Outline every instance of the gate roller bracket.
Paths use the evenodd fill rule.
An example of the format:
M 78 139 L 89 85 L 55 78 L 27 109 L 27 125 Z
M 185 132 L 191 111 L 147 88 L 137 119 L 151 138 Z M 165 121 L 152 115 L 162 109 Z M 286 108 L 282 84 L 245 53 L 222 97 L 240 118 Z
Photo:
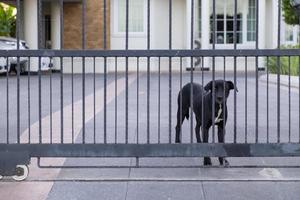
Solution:
M 28 164 L 30 163 L 30 157 L 28 152 L 26 151 L 13 151 L 7 150 L 9 151 L 0 151 L 0 180 L 5 176 L 10 176 L 16 181 L 21 181 L 25 180 L 28 176 L 29 172 Z
M 27 178 L 29 173 L 29 169 L 27 165 L 17 165 L 16 168 L 16 175 L 12 176 L 13 179 L 17 181 L 22 181 L 26 179 Z

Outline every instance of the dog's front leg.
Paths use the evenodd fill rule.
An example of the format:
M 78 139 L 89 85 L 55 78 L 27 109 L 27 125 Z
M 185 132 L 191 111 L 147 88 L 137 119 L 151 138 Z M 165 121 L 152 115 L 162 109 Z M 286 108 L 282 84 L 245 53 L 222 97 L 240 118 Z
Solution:
M 225 133 L 225 129 L 223 128 L 223 124 L 222 124 L 218 126 L 218 142 L 220 143 L 224 143 Z M 229 164 L 229 163 L 224 157 L 220 157 L 218 158 L 219 160 L 220 165 L 228 166 Z
M 203 143 L 208 143 L 209 133 L 209 129 L 205 127 L 203 127 L 202 131 Z M 210 157 L 204 157 L 204 165 L 212 165 Z

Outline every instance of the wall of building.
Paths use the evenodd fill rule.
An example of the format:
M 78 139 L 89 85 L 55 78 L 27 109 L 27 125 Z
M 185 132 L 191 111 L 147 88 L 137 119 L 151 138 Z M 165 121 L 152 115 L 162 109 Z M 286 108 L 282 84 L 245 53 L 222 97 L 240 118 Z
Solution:
M 104 8 L 103 1 L 94 0 L 86 1 L 86 19 L 85 21 L 86 49 L 102 49 L 104 45 Z M 81 49 L 82 47 L 82 3 L 64 3 L 64 38 L 63 43 L 64 49 Z M 111 47 L 110 46 L 110 11 L 109 7 L 111 1 L 107 0 L 106 15 L 106 21 L 107 40 L 107 48 Z

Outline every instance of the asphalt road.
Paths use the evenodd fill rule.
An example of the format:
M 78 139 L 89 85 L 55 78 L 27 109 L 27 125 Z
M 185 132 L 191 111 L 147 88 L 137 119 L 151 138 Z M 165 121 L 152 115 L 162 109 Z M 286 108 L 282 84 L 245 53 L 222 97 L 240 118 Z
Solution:
M 259 168 L 198 168 L 202 163 L 202 158 L 153 158 L 149 159 L 141 158 L 140 165 L 146 166 L 173 166 L 180 165 L 191 166 L 186 168 L 152 168 L 60 169 L 38 169 L 34 158 L 30 168 L 30 175 L 25 183 L 13 183 L 7 178 L 0 185 L 1 196 L 5 199 L 75 199 L 206 199 L 215 199 L 221 195 L 221 199 L 298 199 L 300 174 L 298 168 L 273 168 L 269 169 Z M 166 73 L 159 75 L 152 73 L 149 80 L 150 86 L 149 107 L 150 143 L 165 143 L 169 142 L 169 77 L 172 83 L 171 94 L 171 141 L 174 142 L 177 105 L 177 95 L 180 88 L 180 74 L 173 73 L 171 77 Z M 147 143 L 147 77 L 145 73 L 136 74 L 132 72 L 129 76 L 128 105 L 128 134 L 130 143 Z M 60 117 L 61 95 L 60 84 L 61 78 L 59 74 L 53 74 L 52 78 L 49 74 L 41 76 L 42 134 L 43 142 L 60 142 Z M 107 79 L 107 143 L 125 143 L 125 74 L 108 74 Z M 255 108 L 256 104 L 255 87 L 256 80 L 254 74 L 249 73 L 247 77 L 247 88 L 244 73 L 238 73 L 237 80 L 237 111 L 236 116 L 237 142 L 255 142 Z M 94 87 L 94 75 L 85 75 L 85 97 L 86 103 L 85 138 L 88 143 L 96 142 L 101 144 L 104 140 L 104 108 L 103 95 L 104 75 L 96 74 Z M 82 143 L 82 75 L 74 75 L 73 80 L 73 91 L 74 113 L 72 117 L 72 76 L 64 74 L 63 79 L 64 141 Z M 28 100 L 28 76 L 20 76 L 20 125 L 21 141 L 27 143 L 30 135 L 31 142 L 37 142 L 38 134 L 39 89 L 38 76 L 31 76 L 30 81 L 30 104 Z M 269 84 L 269 94 L 267 100 L 267 83 L 258 82 L 258 114 L 259 118 L 258 131 L 258 142 L 277 142 L 277 87 L 273 84 Z M 0 91 L 2 95 L 0 113 L 0 126 L 3 134 L 0 135 L 0 142 L 6 142 L 8 132 L 10 142 L 15 142 L 17 138 L 17 77 L 13 76 L 9 78 L 8 86 L 5 75 L 0 80 Z M 280 87 L 280 142 L 289 142 L 289 135 L 292 142 L 299 142 L 299 91 L 293 88 L 290 95 L 291 106 L 289 111 L 289 95 L 287 87 Z M 42 164 L 73 166 L 83 165 L 88 166 L 100 166 L 105 165 L 126 166 L 135 164 L 135 158 L 110 159 L 51 159 L 42 159 Z M 248 165 L 300 165 L 300 158 L 228 158 L 232 166 Z M 226 127 L 226 142 L 233 142 L 234 132 L 234 115 L 233 92 L 228 99 L 229 114 L 228 123 Z M 195 137 L 191 138 L 190 129 L 190 122 L 185 121 L 183 128 L 183 143 L 196 142 Z M 207 83 L 212 77 L 210 72 L 205 72 L 203 81 L 201 73 L 197 72 L 194 76 L 194 82 Z M 7 129 L 7 85 L 9 89 L 9 129 Z M 189 72 L 184 72 L 182 79 L 183 85 L 191 80 Z M 233 74 L 226 74 L 226 80 L 233 80 Z M 216 74 L 216 78 L 223 78 L 223 74 Z M 213 159 L 213 164 L 218 166 L 217 159 Z M 247 115 L 244 107 L 247 99 Z M 52 81 L 52 92 L 50 92 L 50 81 Z M 30 115 L 28 111 L 28 103 L 30 107 Z M 72 119 L 75 123 L 72 129 Z M 96 91 L 94 104 L 94 90 Z M 52 95 L 52 104 L 49 102 Z

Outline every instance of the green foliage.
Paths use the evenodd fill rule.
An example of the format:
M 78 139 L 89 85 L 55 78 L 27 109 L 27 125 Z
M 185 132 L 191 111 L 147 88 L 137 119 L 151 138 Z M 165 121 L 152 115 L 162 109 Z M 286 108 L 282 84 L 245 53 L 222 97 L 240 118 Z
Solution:
M 13 37 L 15 36 L 16 24 L 16 17 L 14 13 L 14 8 L 10 6 L 5 6 L 2 4 L 0 4 L 0 36 L 9 36 Z
M 299 74 L 299 56 L 293 56 L 291 57 L 290 58 L 290 74 L 294 76 L 300 75 Z M 279 66 L 280 70 L 280 74 L 287 75 L 289 75 L 289 57 L 285 57 L 280 57 L 280 62 Z M 276 73 L 276 75 L 278 70 L 277 63 L 277 57 L 269 57 L 269 59 L 268 66 L 267 66 L 270 73 Z M 299 49 L 300 46 L 298 45 L 296 46 L 284 46 L 280 49 Z
M 298 25 L 299 23 L 299 16 L 298 16 L 296 11 L 291 4 L 291 0 L 282 0 L 282 7 L 284 20 L 287 24 L 294 25 Z

